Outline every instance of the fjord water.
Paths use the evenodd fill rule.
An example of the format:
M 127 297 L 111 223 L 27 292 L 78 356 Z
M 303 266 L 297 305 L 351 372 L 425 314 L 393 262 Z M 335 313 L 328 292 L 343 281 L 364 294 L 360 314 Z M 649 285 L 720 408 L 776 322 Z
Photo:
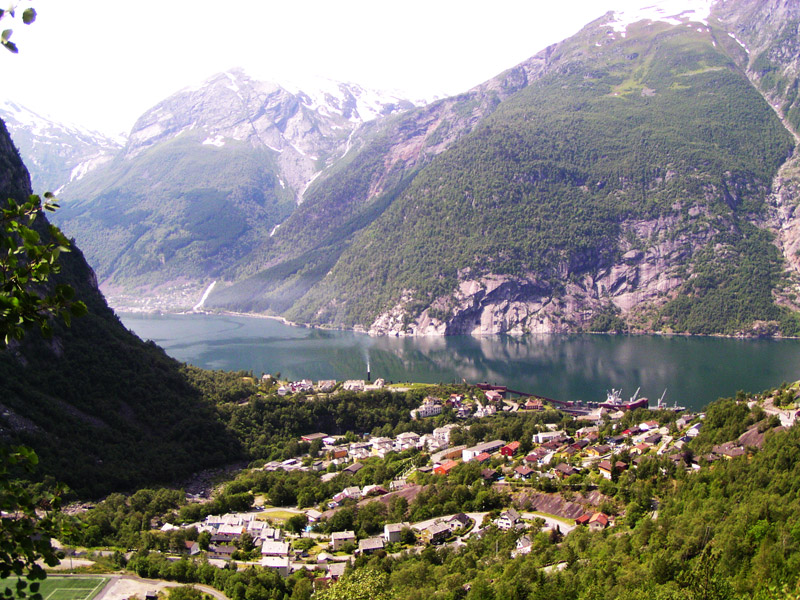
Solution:
M 608 389 L 621 388 L 625 398 L 639 388 L 654 403 L 666 388 L 665 402 L 698 410 L 717 397 L 732 396 L 739 390 L 756 392 L 800 378 L 800 340 L 748 340 L 696 337 L 583 335 L 467 336 L 409 338 L 377 337 L 346 331 L 335 331 L 290 326 L 271 319 L 215 315 L 160 315 L 120 314 L 121 321 L 143 339 L 155 341 L 176 359 L 207 369 L 252 370 L 255 374 L 280 372 L 282 377 L 293 379 L 365 379 L 368 361 L 373 379 L 383 378 L 387 381 L 450 382 L 489 382 L 508 386 L 513 389 L 561 400 L 604 400 Z

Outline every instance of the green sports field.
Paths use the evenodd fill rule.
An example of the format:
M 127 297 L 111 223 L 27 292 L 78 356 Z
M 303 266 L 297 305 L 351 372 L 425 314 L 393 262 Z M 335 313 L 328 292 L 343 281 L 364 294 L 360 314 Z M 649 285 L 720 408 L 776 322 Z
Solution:
M 68 577 L 48 576 L 46 580 L 40 582 L 40 590 L 43 600 L 92 600 L 103 588 L 108 578 L 102 577 Z M 16 578 L 0 581 L 0 590 L 6 587 L 14 588 L 16 584 Z

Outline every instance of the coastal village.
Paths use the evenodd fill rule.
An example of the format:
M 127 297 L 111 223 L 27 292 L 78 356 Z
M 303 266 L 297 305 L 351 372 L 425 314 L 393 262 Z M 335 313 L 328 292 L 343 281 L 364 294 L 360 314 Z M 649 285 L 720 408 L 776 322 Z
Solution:
M 600 407 L 574 415 L 564 414 L 558 423 L 547 423 L 529 439 L 492 439 L 472 446 L 456 443 L 474 424 L 507 412 L 535 413 L 551 409 L 541 398 L 510 399 L 491 386 L 482 385 L 445 397 L 427 396 L 409 416 L 420 425 L 449 409 L 456 420 L 421 434 L 409 430 L 392 437 L 361 434 L 355 438 L 318 432 L 303 435 L 298 442 L 308 451 L 282 461 L 269 461 L 258 469 L 267 472 L 304 472 L 318 475 L 320 483 L 337 482 L 341 488 L 324 502 L 312 507 L 265 507 L 263 501 L 246 512 L 207 516 L 200 522 L 181 525 L 163 524 L 162 531 L 195 528 L 205 541 L 187 540 L 184 556 L 204 553 L 207 559 L 220 565 L 236 563 L 240 569 L 257 564 L 285 576 L 299 570 L 311 571 L 319 585 L 336 580 L 355 559 L 377 553 L 421 552 L 428 546 L 462 545 L 495 529 L 516 536 L 514 556 L 530 552 L 534 536 L 541 532 L 561 538 L 580 526 L 596 532 L 613 527 L 626 513 L 604 496 L 605 482 L 615 482 L 654 458 L 667 459 L 675 468 L 694 473 L 722 461 L 745 455 L 764 444 L 764 428 L 751 427 L 738 440 L 715 446 L 710 453 L 696 457 L 686 445 L 703 430 L 704 413 L 639 411 L 648 417 L 631 424 L 627 409 Z M 466 482 L 501 493 L 505 505 L 475 512 L 452 512 L 416 522 L 385 520 L 381 532 L 359 536 L 354 528 L 330 528 L 338 511 L 350 507 L 359 510 L 377 501 L 387 507 L 398 501 L 407 506 L 432 481 L 444 481 L 466 464 L 475 480 Z M 339 390 L 361 391 L 384 388 L 385 381 L 312 381 L 276 382 L 265 376 L 263 382 L 273 386 L 280 396 L 302 393 L 334 393 Z M 387 484 L 353 485 L 351 479 L 366 466 L 386 459 L 393 453 L 403 457 L 403 470 Z M 797 412 L 767 406 L 774 430 L 793 425 Z M 251 552 L 244 561 L 240 552 L 244 539 Z M 657 518 L 658 508 L 654 501 L 648 518 Z

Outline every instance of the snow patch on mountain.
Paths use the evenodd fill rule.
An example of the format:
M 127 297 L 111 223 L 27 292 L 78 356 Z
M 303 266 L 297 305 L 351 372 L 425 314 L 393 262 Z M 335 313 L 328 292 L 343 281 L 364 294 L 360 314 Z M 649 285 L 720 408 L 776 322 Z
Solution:
M 221 147 L 225 145 L 224 137 L 221 135 L 215 135 L 217 136 L 207 138 L 201 143 L 204 145 L 212 145 L 217 147 Z
M 73 168 L 70 174 L 70 182 L 78 180 L 84 177 L 86 174 L 100 166 L 112 160 L 113 156 L 106 153 L 100 153 L 83 161 Z
M 58 133 L 64 133 L 81 138 L 85 141 L 105 145 L 109 143 L 121 145 L 125 142 L 125 136 L 118 136 L 110 137 L 78 125 L 71 123 L 60 122 L 49 116 L 40 114 L 36 112 L 7 99 L 0 99 L 0 115 L 12 131 L 17 128 L 24 128 L 33 135 L 38 137 L 55 139 L 59 137 Z
M 690 3 L 685 0 L 661 0 L 648 6 L 620 11 L 614 11 L 609 25 L 611 25 L 614 31 L 620 33 L 624 36 L 629 25 L 645 20 L 665 22 L 674 25 L 680 25 L 687 22 L 698 22 L 708 27 L 708 20 L 714 0 L 694 0 Z
M 744 43 L 739 39 L 737 37 L 734 33 L 730 32 L 727 34 L 742 47 L 749 56 L 750 52 L 750 51 Z
M 0 100 L 0 117 L 4 121 L 30 172 L 35 189 L 60 191 L 68 181 L 80 179 L 92 170 L 108 162 L 124 143 L 124 136 L 110 137 L 74 124 L 58 122 L 54 118 L 35 112 L 7 98 Z

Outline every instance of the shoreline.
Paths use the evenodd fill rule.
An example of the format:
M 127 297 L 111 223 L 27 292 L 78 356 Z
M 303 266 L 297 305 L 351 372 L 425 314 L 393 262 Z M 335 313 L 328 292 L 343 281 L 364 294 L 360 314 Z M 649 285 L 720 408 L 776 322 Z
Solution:
M 587 331 L 511 333 L 507 332 L 493 333 L 472 333 L 451 335 L 433 333 L 417 334 L 393 333 L 375 333 L 367 331 L 360 327 L 351 328 L 299 323 L 291 321 L 281 316 L 233 311 L 219 310 L 189 310 L 185 311 L 145 310 L 128 307 L 111 307 L 115 313 L 121 313 L 143 315 L 200 315 L 241 317 L 276 320 L 285 325 L 299 328 L 349 332 L 358 333 L 378 338 L 384 337 L 435 338 L 442 338 L 464 336 L 479 338 L 489 336 L 505 336 L 516 338 L 534 335 L 590 335 L 625 336 L 650 336 L 688 338 L 712 338 L 750 340 L 799 340 L 800 336 L 783 336 L 779 335 L 761 336 L 753 336 L 735 335 L 714 333 L 710 334 L 699 334 L 651 331 L 637 331 L 624 333 Z

